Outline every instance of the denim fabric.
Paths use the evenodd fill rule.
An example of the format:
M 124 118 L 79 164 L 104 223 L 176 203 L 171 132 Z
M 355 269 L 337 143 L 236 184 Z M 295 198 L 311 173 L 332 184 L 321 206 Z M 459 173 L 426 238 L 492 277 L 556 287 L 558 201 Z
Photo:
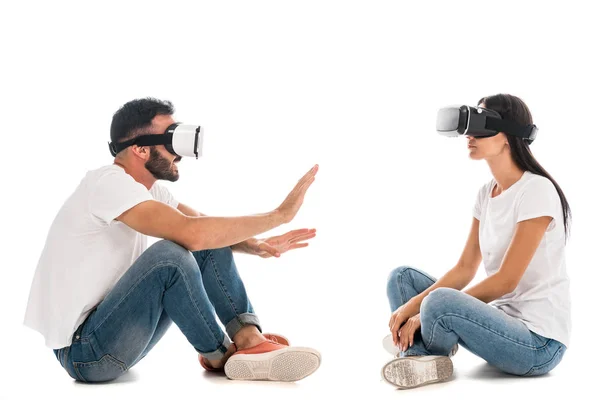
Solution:
M 447 288 L 439 288 L 432 291 L 422 302 L 420 312 L 421 330 L 415 334 L 413 346 L 400 353 L 401 356 L 420 355 L 448 355 L 453 347 L 457 343 L 501 370 L 510 374 L 531 376 L 544 374 L 552 370 L 561 361 L 566 349 L 562 343 L 539 335 L 529 330 L 521 321 L 508 315 L 494 307 L 458 290 Z M 387 286 L 387 294 L 392 312 L 435 283 L 435 279 L 423 272 L 409 267 L 400 267 L 391 272 Z
M 234 335 L 244 326 L 250 324 L 261 329 L 238 272 L 230 248 L 191 252 L 173 242 L 162 240 L 149 247 L 132 265 L 103 300 L 89 315 L 74 334 L 72 344 L 62 349 L 54 350 L 56 357 L 72 378 L 85 382 L 101 382 L 117 378 L 147 355 L 174 322 L 197 351 L 208 359 L 220 359 L 227 350 Z M 217 316 L 226 330 L 226 335 L 217 321 Z

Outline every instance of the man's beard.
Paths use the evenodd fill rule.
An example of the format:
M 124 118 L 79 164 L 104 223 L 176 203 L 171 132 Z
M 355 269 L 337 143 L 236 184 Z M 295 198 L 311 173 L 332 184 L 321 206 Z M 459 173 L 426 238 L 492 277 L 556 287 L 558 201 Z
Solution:
M 145 164 L 146 169 L 158 180 L 167 180 L 173 182 L 177 181 L 179 179 L 179 175 L 178 171 L 173 169 L 171 161 L 163 157 L 154 147 L 150 147 L 150 158 Z M 175 160 L 177 161 L 181 159 L 181 157 L 177 157 Z

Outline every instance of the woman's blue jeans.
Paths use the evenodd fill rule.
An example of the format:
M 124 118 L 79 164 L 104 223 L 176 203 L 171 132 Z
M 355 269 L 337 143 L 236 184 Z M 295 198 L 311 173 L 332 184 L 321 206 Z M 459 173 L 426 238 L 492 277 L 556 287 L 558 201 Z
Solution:
M 432 291 L 422 302 L 420 312 L 421 330 L 415 334 L 413 346 L 408 348 L 406 352 L 401 352 L 401 356 L 420 355 L 449 355 L 453 346 L 457 343 L 501 370 L 514 375 L 541 375 L 551 371 L 561 360 L 567 348 L 561 343 L 541 336 L 529 330 L 523 323 L 500 310 L 458 290 L 447 288 L 439 288 Z M 387 293 L 391 310 L 395 310 L 434 284 L 435 279 L 423 272 L 409 267 L 399 267 L 390 274 L 387 286 Z

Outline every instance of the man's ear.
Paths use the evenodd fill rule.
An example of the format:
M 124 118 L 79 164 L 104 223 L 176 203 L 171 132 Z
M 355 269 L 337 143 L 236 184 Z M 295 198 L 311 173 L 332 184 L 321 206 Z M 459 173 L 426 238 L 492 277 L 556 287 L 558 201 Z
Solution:
M 150 155 L 150 148 L 147 146 L 140 146 L 134 145 L 130 147 L 135 156 L 141 158 L 145 160 L 149 159 Z

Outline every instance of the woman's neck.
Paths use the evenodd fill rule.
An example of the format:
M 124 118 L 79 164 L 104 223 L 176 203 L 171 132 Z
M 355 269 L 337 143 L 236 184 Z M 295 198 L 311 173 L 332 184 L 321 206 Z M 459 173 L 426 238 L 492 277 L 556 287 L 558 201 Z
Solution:
M 498 195 L 520 180 L 523 175 L 524 171 L 517 166 L 509 155 L 508 157 L 500 156 L 492 158 L 486 160 L 490 168 L 492 174 L 498 186 L 494 189 L 495 195 Z

